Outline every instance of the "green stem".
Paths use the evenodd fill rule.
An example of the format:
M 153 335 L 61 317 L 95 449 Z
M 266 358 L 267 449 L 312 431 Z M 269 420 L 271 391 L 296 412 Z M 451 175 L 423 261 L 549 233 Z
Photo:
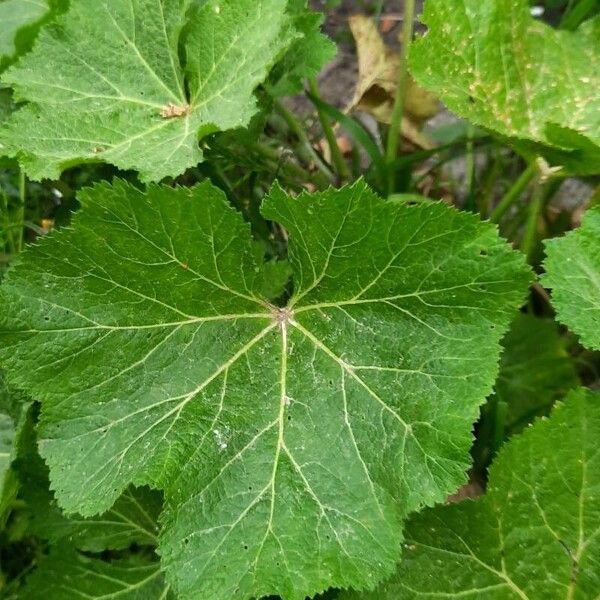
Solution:
M 24 170 L 22 168 L 19 173 L 19 205 L 17 213 L 17 221 L 16 223 L 18 227 L 17 247 L 17 251 L 21 252 L 23 248 L 24 234 L 25 209 L 26 197 L 26 179 Z
M 501 170 L 502 162 L 502 154 L 500 148 L 497 144 L 494 144 L 488 154 L 488 162 L 491 162 L 491 166 L 487 171 L 484 182 L 483 182 L 481 198 L 479 206 L 479 210 L 481 217 L 487 219 L 495 187 Z
M 544 187 L 539 178 L 535 183 L 533 192 L 528 209 L 527 219 L 525 225 L 523 236 L 521 243 L 521 249 L 528 259 L 531 259 L 536 245 L 538 224 L 544 202 Z
M 388 165 L 388 194 L 393 192 L 394 182 L 394 170 L 390 168 L 397 156 L 400 131 L 404 109 L 408 76 L 407 58 L 412 42 L 414 26 L 415 0 L 405 0 L 403 20 L 403 35 L 401 51 L 397 90 L 392 115 L 391 124 L 388 132 L 386 152 L 386 161 Z
M 330 181 L 334 181 L 334 175 L 318 154 L 314 149 L 302 125 L 294 114 L 278 99 L 274 99 L 274 106 L 285 121 L 290 130 L 296 137 L 301 147 L 306 154 L 314 162 L 316 166 Z
M 466 184 L 467 196 L 465 204 L 465 210 L 471 212 L 475 211 L 475 190 L 476 168 L 475 163 L 474 140 L 475 129 L 471 122 L 468 126 L 465 161 L 466 179 Z
M 492 212 L 490 216 L 490 220 L 495 223 L 498 223 L 502 218 L 510 207 L 518 200 L 525 189 L 538 171 L 538 168 L 535 160 L 533 160 L 517 180 L 507 192 L 500 202 Z
M 10 221 L 7 195 L 4 189 L 1 189 L 0 197 L 2 200 L 2 226 L 4 237 L 3 243 L 6 248 L 7 245 L 9 254 L 15 254 L 16 248 L 12 231 L 13 228 Z
M 303 183 L 311 182 L 319 188 L 324 188 L 330 183 L 329 179 L 324 177 L 321 172 L 310 173 L 302 167 L 291 161 L 287 161 L 283 160 L 280 152 L 266 145 L 257 142 L 251 145 L 251 149 L 257 154 L 273 164 L 273 168 L 279 167 L 280 171 L 290 177 L 290 179 L 299 181 L 299 187 Z
M 342 180 L 350 180 L 350 172 L 339 147 L 335 136 L 331 122 L 328 117 L 317 103 L 317 110 L 323 131 L 329 145 L 332 159 L 338 173 Z M 308 81 L 311 94 L 316 98 L 321 99 L 320 92 L 316 78 L 310 77 Z

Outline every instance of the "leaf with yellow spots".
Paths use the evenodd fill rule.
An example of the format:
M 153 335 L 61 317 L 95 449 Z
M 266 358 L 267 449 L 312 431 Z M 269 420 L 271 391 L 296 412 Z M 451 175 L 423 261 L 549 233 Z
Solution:
M 600 173 L 600 16 L 585 23 L 576 32 L 558 31 L 532 17 L 530 13 L 530 3 L 526 0 L 426 0 L 423 21 L 428 27 L 427 33 L 413 45 L 410 57 L 411 72 L 419 83 L 439 96 L 451 110 L 477 124 L 510 138 L 528 155 L 544 154 L 552 164 L 563 165 L 567 171 Z

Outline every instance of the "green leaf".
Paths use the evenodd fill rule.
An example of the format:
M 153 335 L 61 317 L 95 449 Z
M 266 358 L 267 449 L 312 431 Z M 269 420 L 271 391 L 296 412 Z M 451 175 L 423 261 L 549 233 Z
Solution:
M 294 26 L 304 36 L 295 41 L 273 70 L 270 76 L 268 84 L 269 93 L 274 97 L 297 94 L 303 90 L 306 79 L 317 75 L 326 64 L 334 58 L 336 51 L 336 45 L 320 32 L 323 15 L 307 9 L 307 0 L 289 0 L 289 10 L 292 17 Z
M 507 431 L 512 432 L 520 430 L 536 416 L 542 416 L 548 412 L 556 400 L 564 397 L 568 391 L 578 386 L 579 381 L 573 362 L 566 351 L 564 339 L 560 335 L 556 323 L 548 319 L 540 319 L 528 314 L 520 314 L 515 320 L 503 341 L 504 350 L 500 364 L 500 372 L 494 389 L 499 401 L 505 402 L 508 408 L 506 423 Z
M 10 89 L 6 88 L 0 88 L 0 126 L 8 118 L 11 113 L 13 109 L 12 93 Z
M 34 428 L 30 431 L 27 451 L 20 453 L 15 465 L 21 484 L 20 497 L 26 502 L 29 513 L 29 532 L 36 536 L 54 543 L 67 541 L 79 550 L 94 552 L 125 549 L 133 544 L 152 546 L 156 546 L 158 542 L 158 516 L 162 507 L 162 498 L 160 493 L 144 488 L 128 488 L 108 511 L 92 518 L 82 518 L 77 515 L 65 516 L 60 510 L 49 487 L 48 470 L 45 464 L 37 452 Z
M 136 169 L 144 180 L 159 180 L 167 176 L 175 176 L 201 161 L 203 156 L 197 141 L 212 132 L 246 126 L 256 111 L 255 88 L 264 81 L 270 68 L 297 36 L 291 27 L 283 0 L 211 0 L 186 18 L 192 0 L 81 0 L 72 3 L 68 12 L 42 30 L 33 51 L 5 74 L 4 82 L 14 86 L 16 99 L 30 102 L 11 117 L 0 134 L 0 147 L 6 155 L 18 156 L 31 179 L 56 178 L 63 169 L 85 162 L 106 161 L 122 169 Z M 188 59 L 182 65 L 177 51 L 181 41 Z
M 526 0 L 466 0 L 458 3 L 453 0 L 426 0 L 423 20 L 429 32 L 414 44 L 410 59 L 411 71 L 419 83 L 436 94 L 456 113 L 519 143 L 526 140 L 542 146 L 536 148 L 526 144 L 527 151 L 533 154 L 543 152 L 543 145 L 575 151 L 575 156 L 550 154 L 552 160 L 565 162 L 574 170 L 573 160 L 580 152 L 589 159 L 589 146 L 595 149 L 594 170 L 600 170 L 600 98 L 597 93 L 600 83 L 600 17 L 587 22 L 576 32 L 557 31 L 530 16 L 530 3 Z M 592 166 L 582 163 L 578 167 L 584 172 Z
M 411 519 L 407 525 L 403 559 L 397 575 L 373 594 L 343 594 L 344 600 L 355 598 L 378 600 L 452 598 L 469 598 L 539 600 L 595 598 L 600 588 L 600 494 L 600 454 L 597 447 L 600 434 L 600 396 L 580 388 L 570 393 L 564 404 L 558 404 L 549 419 L 543 419 L 503 447 L 491 470 L 487 494 L 480 499 L 429 509 Z
M 542 285 L 552 289 L 552 303 L 557 312 L 557 319 L 580 337 L 583 344 L 595 350 L 600 350 L 600 206 L 586 212 L 580 228 L 559 239 L 552 239 L 545 242 L 547 258 L 543 264 L 546 272 L 542 279 Z
M 22 29 L 30 26 L 38 22 L 49 13 L 50 8 L 47 0 L 2 0 L 0 4 L 0 62 L 4 59 L 12 57 L 17 51 L 15 43 L 16 36 Z
M 370 587 L 393 570 L 400 548 L 402 518 L 411 510 L 442 500 L 465 480 L 473 422 L 496 377 L 501 339 L 532 277 L 521 256 L 498 238 L 495 227 L 437 202 L 412 206 L 382 201 L 362 184 L 292 199 L 276 188 L 262 209 L 266 218 L 280 222 L 289 232 L 289 256 L 295 292 L 285 309 L 270 305 L 260 293 L 270 272 L 258 261 L 248 225 L 227 205 L 222 192 L 206 183 L 187 189 L 152 186 L 144 193 L 120 181 L 81 192 L 82 207 L 71 228 L 48 236 L 29 249 L 7 275 L 0 293 L 0 362 L 8 367 L 10 376 L 41 400 L 40 449 L 50 468 L 52 485 L 62 508 L 88 516 L 108 509 L 130 483 L 165 489 L 160 552 L 169 577 L 182 598 L 247 598 L 273 594 L 300 600 L 330 586 Z
M 105 600 L 117 598 L 124 600 L 176 600 L 161 574 L 158 561 L 134 556 L 127 558 L 108 561 L 83 555 L 70 546 L 59 546 L 51 551 L 50 555 L 42 558 L 38 567 L 30 577 L 21 592 L 20 597 L 30 600 L 64 600 L 68 598 L 84 598 L 92 600 Z

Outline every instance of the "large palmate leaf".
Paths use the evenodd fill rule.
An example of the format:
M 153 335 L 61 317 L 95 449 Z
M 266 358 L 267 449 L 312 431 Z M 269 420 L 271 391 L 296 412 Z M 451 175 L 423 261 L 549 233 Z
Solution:
M 210 0 L 186 17 L 193 0 L 80 0 L 72 3 L 69 11 L 42 31 L 33 51 L 5 74 L 4 81 L 14 87 L 17 99 L 30 101 L 8 121 L 0 135 L 0 150 L 9 155 L 18 155 L 30 178 L 57 177 L 63 169 L 82 162 L 103 160 L 123 169 L 136 169 L 144 180 L 159 180 L 167 176 L 176 176 L 203 159 L 198 140 L 209 133 L 247 125 L 255 110 L 254 90 L 265 78 L 270 68 L 297 36 L 283 0 Z M 181 65 L 178 49 L 181 41 L 187 59 Z
M 295 293 L 286 307 L 276 307 L 261 293 L 272 270 L 263 268 L 243 219 L 225 204 L 222 192 L 205 183 L 190 189 L 151 186 L 145 194 L 120 181 L 81 192 L 82 209 L 71 229 L 43 238 L 8 274 L 0 292 L 0 362 L 8 368 L 10 377 L 41 399 L 40 445 L 61 507 L 87 516 L 107 510 L 129 484 L 148 484 L 166 490 L 159 553 L 181 598 L 248 598 L 274 594 L 298 600 L 330 586 L 370 587 L 394 569 L 400 549 L 402 519 L 410 510 L 441 500 L 464 481 L 473 421 L 496 376 L 500 341 L 531 277 L 522 257 L 499 239 L 493 226 L 441 204 L 425 203 L 413 206 L 382 201 L 363 185 L 293 199 L 276 189 L 263 207 L 264 215 L 287 228 Z
M 551 154 L 549 158 L 567 163 L 576 162 L 570 167 L 584 171 L 600 169 L 600 97 L 597 92 L 600 85 L 600 17 L 586 23 L 576 32 L 558 31 L 530 17 L 530 3 L 525 0 L 427 0 L 423 20 L 428 27 L 427 35 L 416 42 L 411 53 L 411 70 L 418 82 L 438 95 L 453 111 L 475 123 L 489 128 L 505 136 L 543 145 L 575 150 L 573 156 Z
M 558 319 L 579 336 L 583 344 L 595 350 L 600 350 L 600 207 L 591 210 L 586 213 L 580 228 L 559 239 L 545 241 L 547 257 L 544 264 L 546 272 L 541 282 L 547 287 L 552 289 L 552 302 L 557 312 Z
M 136 557 L 107 561 L 83 555 L 70 546 L 59 546 L 51 551 L 50 555 L 42 558 L 38 567 L 28 580 L 19 597 L 29 600 L 64 600 L 74 598 L 83 598 L 91 600 L 106 600 L 118 598 L 120 600 L 176 600 L 160 571 L 158 560 L 142 557 Z
M 344 600 L 355 598 L 378 600 L 453 598 L 483 598 L 493 600 L 564 600 L 597 598 L 600 587 L 600 454 L 598 446 L 600 435 L 600 396 L 581 389 L 570 393 L 563 405 L 557 405 L 549 419 L 540 421 L 504 447 L 491 469 L 488 493 L 480 499 L 426 510 L 408 522 L 402 563 L 396 576 L 372 594 L 343 594 Z

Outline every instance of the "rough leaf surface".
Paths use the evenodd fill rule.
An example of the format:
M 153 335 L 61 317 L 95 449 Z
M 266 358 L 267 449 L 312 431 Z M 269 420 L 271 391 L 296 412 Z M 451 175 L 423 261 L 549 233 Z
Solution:
M 530 16 L 530 3 L 525 0 L 427 0 L 423 20 L 429 32 L 415 43 L 411 55 L 411 70 L 418 82 L 438 95 L 453 111 L 475 123 L 512 138 L 595 154 L 597 167 L 600 150 L 600 97 L 597 92 L 600 86 L 600 18 L 585 22 L 577 32 L 557 31 Z
M 175 596 L 166 583 L 160 569 L 158 560 L 140 557 L 132 557 L 107 561 L 81 554 L 69 546 L 58 546 L 47 556 L 42 558 L 39 565 L 22 590 L 21 597 L 30 600 L 63 600 L 73 598 L 82 598 L 93 600 L 175 600 Z
M 435 202 L 412 206 L 382 201 L 361 182 L 352 187 L 292 199 L 276 188 L 264 206 L 264 215 L 288 228 L 289 256 L 295 292 L 285 309 L 272 306 L 261 293 L 271 272 L 260 263 L 248 227 L 209 183 L 187 189 L 150 186 L 145 194 L 120 181 L 81 192 L 82 209 L 70 229 L 51 234 L 25 253 L 22 263 L 10 270 L 0 293 L 0 359 L 14 381 L 35 393 L 42 403 L 40 444 L 61 507 L 87 516 L 108 510 L 128 484 L 149 484 L 166 490 L 159 550 L 170 580 L 182 598 L 243 599 L 280 594 L 284 599 L 300 600 L 330 586 L 368 588 L 392 572 L 400 552 L 402 519 L 409 511 L 440 501 L 461 484 L 468 466 L 472 424 L 496 377 L 501 338 L 521 301 L 531 277 L 522 257 L 498 237 L 494 226 Z
M 480 499 L 426 510 L 408 522 L 402 563 L 396 576 L 373 594 L 347 594 L 343 599 L 360 598 L 377 600 L 453 598 L 483 598 L 491 600 L 567 600 L 596 598 L 600 585 L 600 494 L 600 452 L 597 444 L 600 434 L 600 395 L 580 389 L 570 393 L 563 404 L 558 404 L 549 419 L 541 420 L 503 448 L 491 469 L 488 493 Z
M 176 176 L 203 159 L 198 140 L 209 133 L 247 125 L 256 109 L 253 91 L 265 79 L 270 68 L 297 36 L 291 26 L 283 0 L 211 0 L 186 17 L 193 0 L 81 0 L 72 3 L 68 12 L 43 29 L 33 51 L 5 74 L 2 81 L 14 87 L 17 100 L 28 101 L 26 106 L 14 114 L 0 133 L 0 151 L 18 157 L 31 179 L 56 178 L 63 169 L 83 162 L 106 161 L 122 169 L 136 169 L 144 180 L 159 180 L 167 176 Z M 187 59 L 181 65 L 178 48 L 187 24 L 183 45 Z
M 513 433 L 532 421 L 534 417 L 547 414 L 555 401 L 564 397 L 568 391 L 579 385 L 579 379 L 573 362 L 568 354 L 565 341 L 559 333 L 557 325 L 553 320 L 538 318 L 529 314 L 520 314 L 515 320 L 503 341 L 504 349 L 500 364 L 500 370 L 495 389 L 498 400 L 507 404 L 506 426 L 508 431 Z
M 542 284 L 552 290 L 552 303 L 557 312 L 558 320 L 580 336 L 582 343 L 591 349 L 600 350 L 600 208 L 594 208 L 586 213 L 580 228 L 559 239 L 545 241 L 547 258 L 544 263 L 546 273 L 542 279 Z

